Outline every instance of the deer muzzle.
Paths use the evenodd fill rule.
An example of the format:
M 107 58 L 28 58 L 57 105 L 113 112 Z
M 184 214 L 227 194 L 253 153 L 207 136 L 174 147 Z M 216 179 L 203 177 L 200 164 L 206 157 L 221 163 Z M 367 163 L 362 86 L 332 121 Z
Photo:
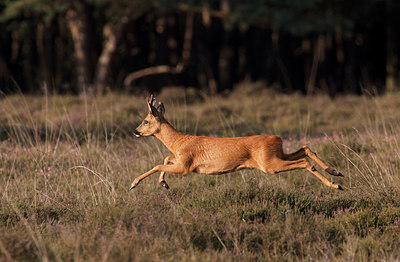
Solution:
M 136 137 L 140 137 L 141 135 L 139 131 L 138 132 L 136 128 L 133 132 Z

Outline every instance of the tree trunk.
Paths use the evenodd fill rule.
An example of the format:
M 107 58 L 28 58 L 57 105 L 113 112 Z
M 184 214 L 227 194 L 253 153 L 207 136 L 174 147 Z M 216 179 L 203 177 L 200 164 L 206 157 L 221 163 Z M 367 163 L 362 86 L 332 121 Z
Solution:
M 74 50 L 76 62 L 77 84 L 77 92 L 81 94 L 85 93 L 88 86 L 90 85 L 93 73 L 93 71 L 90 60 L 89 36 L 88 34 L 89 30 L 88 19 L 83 8 L 79 8 L 82 4 L 76 4 L 78 10 L 73 9 L 69 9 L 66 14 L 67 24 L 71 34 L 74 45 Z
M 229 45 L 229 39 L 232 34 L 230 30 L 224 30 L 223 25 L 221 20 L 220 25 L 223 31 L 221 38 L 222 45 L 220 46 L 220 50 L 218 60 L 218 85 L 221 90 L 232 89 L 233 84 L 232 83 L 232 76 L 230 75 L 231 71 L 230 69 L 233 55 L 233 49 L 231 45 Z M 220 4 L 220 8 L 222 12 L 230 13 L 230 8 L 228 0 L 222 0 Z
M 386 0 L 386 80 L 385 82 L 386 92 L 392 92 L 396 90 L 397 83 L 396 74 L 397 59 L 396 56 L 395 43 L 393 31 L 393 24 L 391 4 L 391 0 Z
M 309 76 L 306 88 L 307 95 L 312 95 L 313 93 L 315 88 L 315 84 L 320 60 L 323 55 L 323 43 L 324 39 L 322 35 L 321 34 L 314 40 L 313 55 L 313 60 L 312 62 L 310 76 Z
M 49 66 L 49 62 L 48 51 L 46 51 L 45 34 L 46 29 L 44 24 L 42 23 L 38 23 L 37 28 L 36 42 L 40 69 L 41 75 L 40 73 L 39 79 L 41 83 L 39 84 L 43 85 L 42 88 L 48 87 L 51 83 L 51 74 Z M 47 90 L 41 90 L 45 92 L 46 94 Z
M 106 91 L 108 83 L 107 82 L 107 78 L 109 75 L 111 69 L 113 57 L 114 57 L 121 38 L 123 32 L 125 28 L 129 21 L 128 17 L 123 17 L 118 23 L 114 25 L 108 24 L 105 25 L 103 30 L 104 38 L 104 44 L 103 49 L 100 55 L 97 63 L 96 70 L 94 78 L 94 91 L 96 95 L 103 95 Z

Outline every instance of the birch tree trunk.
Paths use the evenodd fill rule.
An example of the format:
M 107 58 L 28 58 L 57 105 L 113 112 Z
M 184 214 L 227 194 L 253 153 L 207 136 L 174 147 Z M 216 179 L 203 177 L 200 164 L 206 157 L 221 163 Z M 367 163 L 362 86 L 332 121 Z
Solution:
M 103 29 L 104 41 L 103 49 L 98 59 L 94 79 L 94 93 L 97 95 L 103 95 L 107 91 L 108 87 L 107 79 L 111 70 L 112 62 L 120 42 L 121 37 L 129 21 L 128 17 L 123 17 L 117 24 L 113 25 L 110 23 L 106 24 Z

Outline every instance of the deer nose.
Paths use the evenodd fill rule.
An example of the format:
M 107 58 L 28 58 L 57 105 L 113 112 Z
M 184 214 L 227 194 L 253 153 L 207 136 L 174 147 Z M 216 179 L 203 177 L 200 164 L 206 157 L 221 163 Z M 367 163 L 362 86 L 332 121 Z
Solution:
M 140 134 L 137 130 L 136 128 L 133 132 L 136 137 L 140 137 L 141 135 Z

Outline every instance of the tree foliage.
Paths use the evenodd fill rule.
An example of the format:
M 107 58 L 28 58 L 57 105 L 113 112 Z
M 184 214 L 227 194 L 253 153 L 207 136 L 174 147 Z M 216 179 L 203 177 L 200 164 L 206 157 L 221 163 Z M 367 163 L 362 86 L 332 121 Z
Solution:
M 1 0 L 0 5 L 1 51 L 0 55 L 1 81 L 2 89 L 13 89 L 15 79 L 22 91 L 36 92 L 45 83 L 57 92 L 81 93 L 89 90 L 101 94 L 108 90 L 125 89 L 134 91 L 144 86 L 153 90 L 169 84 L 199 87 L 211 93 L 230 88 L 237 82 L 249 77 L 254 80 L 262 79 L 270 83 L 278 83 L 282 91 L 300 90 L 311 93 L 321 89 L 333 95 L 339 92 L 359 92 L 368 87 L 383 91 L 389 75 L 393 77 L 391 81 L 397 86 L 399 31 L 396 26 L 396 11 L 400 11 L 400 5 L 393 0 L 346 1 L 342 0 L 253 0 L 249 1 L 227 0 L 136 0 L 132 1 L 90 0 L 81 1 L 43 0 Z M 148 74 L 126 86 L 123 80 L 131 73 L 159 65 L 174 69 L 155 75 Z M 183 68 L 179 68 L 184 50 L 190 50 L 188 61 Z M 187 27 L 189 14 L 194 14 L 193 22 Z M 191 48 L 187 48 L 187 36 L 191 36 L 190 41 Z

